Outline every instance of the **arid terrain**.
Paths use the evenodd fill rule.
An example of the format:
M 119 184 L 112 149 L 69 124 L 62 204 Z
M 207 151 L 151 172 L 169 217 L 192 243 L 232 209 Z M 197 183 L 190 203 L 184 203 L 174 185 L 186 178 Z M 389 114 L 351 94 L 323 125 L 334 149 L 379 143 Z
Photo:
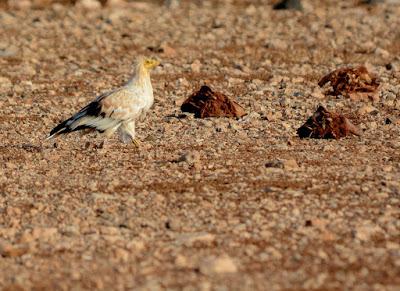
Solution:
M 186 1 L 168 7 L 158 2 L 134 2 L 112 1 L 103 7 L 77 1 L 76 5 L 35 0 L 33 5 L 23 0 L 8 5 L 2 1 L 0 13 L 0 287 L 4 290 L 362 290 L 400 290 L 400 1 L 390 0 L 372 5 L 360 4 L 356 1 L 303 1 L 303 11 L 271 9 L 273 1 Z M 152 72 L 155 103 L 145 120 L 139 123 L 137 133 L 141 148 L 121 143 L 116 134 L 103 145 L 102 135 L 74 133 L 47 141 L 46 137 L 53 127 L 85 105 L 97 95 L 123 84 L 131 74 L 133 62 L 138 55 L 154 56 L 164 64 Z M 324 76 L 337 68 L 364 65 L 381 80 L 374 100 L 327 95 L 317 82 Z M 180 104 L 204 83 L 242 105 L 248 115 L 241 118 L 199 118 L 181 112 Z M 361 136 L 350 136 L 340 139 L 300 139 L 295 131 L 315 112 L 319 105 L 348 117 L 362 132 Z

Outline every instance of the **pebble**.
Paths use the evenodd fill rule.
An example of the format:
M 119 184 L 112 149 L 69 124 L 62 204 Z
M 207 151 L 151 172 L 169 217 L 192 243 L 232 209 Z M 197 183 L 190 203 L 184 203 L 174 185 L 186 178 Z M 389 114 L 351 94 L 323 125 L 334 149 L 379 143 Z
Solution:
M 179 157 L 178 162 L 185 162 L 189 165 L 194 167 L 196 169 L 200 169 L 201 167 L 201 163 L 200 156 L 199 152 L 195 151 L 191 151 L 183 154 Z
M 13 85 L 10 79 L 9 79 L 5 77 L 1 77 L 0 75 L 0 94 L 6 94 L 11 90 Z
M 206 275 L 215 274 L 237 273 L 238 269 L 232 258 L 228 256 L 222 256 L 220 257 L 214 258 L 209 258 L 203 261 L 200 265 L 200 272 Z
M 281 161 L 283 162 L 283 168 L 286 170 L 297 170 L 299 167 L 295 159 L 289 159 Z
M 213 242 L 215 241 L 215 235 L 208 233 L 184 233 L 186 234 L 181 234 L 177 236 L 176 240 L 178 244 L 182 244 L 186 246 L 192 246 L 196 243 L 199 243 L 209 245 Z
M 28 246 L 25 244 L 12 244 L 4 242 L 0 242 L 0 255 L 4 257 L 19 257 L 27 253 L 29 250 Z
M 361 241 L 369 241 L 372 237 L 377 235 L 384 232 L 383 231 L 378 225 L 376 225 L 369 221 L 366 221 L 364 222 L 356 228 L 355 235 L 356 238 Z
M 8 4 L 10 8 L 10 9 L 25 10 L 30 9 L 32 5 L 32 2 L 29 0 L 8 0 Z
M 29 229 L 25 230 L 22 234 L 20 240 L 21 243 L 31 243 L 37 240 L 38 241 L 42 241 L 44 242 L 49 241 L 55 237 L 58 232 L 58 229 L 49 227 L 48 228 L 36 227 L 38 228 Z
M 201 69 L 202 65 L 200 61 L 199 60 L 195 60 L 191 65 L 191 68 L 192 72 L 197 73 L 199 73 Z
M 270 161 L 265 164 L 265 167 L 270 168 L 279 168 L 291 171 L 292 170 L 297 170 L 299 167 L 295 159 L 289 159 L 285 160 L 276 160 Z
M 90 11 L 97 10 L 101 8 L 101 4 L 99 1 L 95 0 L 78 0 L 75 5 L 76 5 L 76 7 L 83 10 Z
M 369 114 L 373 112 L 377 112 L 378 111 L 374 106 L 370 105 L 364 105 L 358 110 L 358 114 L 362 115 Z
M 184 256 L 179 254 L 175 259 L 174 264 L 175 262 L 175 265 L 179 268 L 187 268 L 189 266 L 189 262 L 188 258 Z
M 123 262 L 127 262 L 129 261 L 130 253 L 126 250 L 122 248 L 118 248 L 114 250 L 115 255 L 115 258 L 119 261 Z
M 106 7 L 115 8 L 121 8 L 125 7 L 127 3 L 123 0 L 107 0 L 106 5 L 108 6 Z
M 133 239 L 127 243 L 126 248 L 132 251 L 136 252 L 140 252 L 144 250 L 145 248 L 145 242 L 141 240 L 137 239 Z
M 398 7 L 390 5 L 389 0 L 375 7 L 365 7 L 342 1 L 337 5 L 324 3 L 332 1 L 302 1 L 302 5 L 313 5 L 308 12 L 271 10 L 271 1 L 226 1 L 214 8 L 213 1 L 182 1 L 182 7 L 167 9 L 157 1 L 126 1 L 120 6 L 117 0 L 97 1 L 93 9 L 61 4 L 39 9 L 25 10 L 7 9 L 0 13 L 0 29 L 4 35 L 0 42 L 1 156 L 3 165 L 0 169 L 0 260 L 3 267 L 0 281 L 12 289 L 53 289 L 70 290 L 84 288 L 111 290 L 201 289 L 205 290 L 302 289 L 388 289 L 396 285 L 400 265 L 399 252 L 399 153 L 400 65 L 398 57 L 393 53 Z M 140 151 L 119 142 L 117 135 L 109 139 L 101 152 L 91 144 L 100 144 L 103 137 L 96 133 L 72 133 L 48 142 L 44 139 L 50 128 L 89 102 L 93 96 L 119 86 L 127 80 L 134 57 L 139 53 L 160 58 L 163 65 L 152 72 L 155 102 L 145 119 L 137 122 L 137 133 L 143 147 Z M 359 64 L 370 58 L 380 79 L 379 102 L 373 103 L 365 96 L 327 96 L 317 83 L 320 78 L 335 68 Z M 295 131 L 321 104 L 363 125 L 363 135 L 334 140 L 298 139 Z M 195 119 L 193 114 L 181 114 L 179 107 L 189 94 L 205 83 L 232 98 L 244 107 L 248 117 Z M 31 8 L 41 0 L 29 0 Z M 267 161 L 275 168 L 265 169 Z

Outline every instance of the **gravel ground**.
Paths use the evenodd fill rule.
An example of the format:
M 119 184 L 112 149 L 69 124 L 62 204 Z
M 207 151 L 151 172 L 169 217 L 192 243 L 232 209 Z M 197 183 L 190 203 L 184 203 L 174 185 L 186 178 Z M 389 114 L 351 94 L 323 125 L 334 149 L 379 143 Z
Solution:
M 103 9 L 80 2 L 75 7 L 52 4 L 23 9 L 13 6 L 0 11 L 0 159 L 0 287 L 10 290 L 130 289 L 143 290 L 400 290 L 400 32 L 400 2 L 391 0 L 373 5 L 359 5 L 353 1 L 303 1 L 303 11 L 271 10 L 272 1 L 185 1 L 173 10 L 152 2 L 131 3 L 121 8 L 116 0 Z M 119 142 L 116 136 L 102 146 L 102 137 L 96 134 L 83 135 L 75 133 L 48 142 L 44 139 L 54 125 L 83 106 L 97 94 L 123 84 L 132 70 L 132 61 L 139 54 L 159 57 L 164 65 L 155 70 L 152 77 L 156 102 L 147 119 L 138 125 L 138 136 L 142 143 L 141 151 Z M 349 65 L 365 65 L 381 78 L 379 97 L 374 103 L 342 97 L 325 96 L 317 84 L 320 78 L 335 69 Z M 204 83 L 232 98 L 244 107 L 248 115 L 240 119 L 198 119 L 180 112 L 179 105 Z M 298 139 L 295 132 L 319 106 L 346 115 L 364 134 L 336 140 Z

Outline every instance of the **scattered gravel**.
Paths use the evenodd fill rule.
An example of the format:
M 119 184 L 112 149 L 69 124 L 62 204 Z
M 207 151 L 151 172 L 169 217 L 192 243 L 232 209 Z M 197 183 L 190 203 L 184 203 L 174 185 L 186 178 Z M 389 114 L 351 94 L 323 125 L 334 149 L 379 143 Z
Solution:
M 369 6 L 356 1 L 301 1 L 304 10 L 273 10 L 274 1 L 233 0 L 229 1 L 121 1 L 80 1 L 75 5 L 61 1 L 9 1 L 8 7 L 0 2 L 0 113 L 1 122 L 0 139 L 0 288 L 11 290 L 128 290 L 266 290 L 361 290 L 397 290 L 400 285 L 400 70 L 399 48 L 400 6 L 398 1 L 388 0 Z M 102 145 L 103 138 L 95 133 L 87 135 L 76 133 L 50 141 L 44 141 L 52 127 L 100 93 L 121 85 L 130 76 L 133 61 L 138 54 L 155 56 L 164 63 L 152 75 L 155 103 L 145 120 L 137 125 L 137 134 L 142 143 L 141 150 L 120 143 L 116 135 Z M 326 95 L 317 84 L 323 76 L 339 68 L 364 66 L 380 78 L 379 99 L 369 100 Z M 181 112 L 180 106 L 187 97 L 204 84 L 235 99 L 248 114 L 240 118 L 194 118 L 193 114 Z M 320 106 L 354 120 L 363 135 L 332 139 L 300 139 L 295 132 Z

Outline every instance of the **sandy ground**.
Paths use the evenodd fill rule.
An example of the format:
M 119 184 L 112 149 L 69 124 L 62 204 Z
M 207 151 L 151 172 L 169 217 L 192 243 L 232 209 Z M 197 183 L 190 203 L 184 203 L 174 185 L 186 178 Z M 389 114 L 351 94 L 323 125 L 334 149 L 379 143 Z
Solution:
M 193 3 L 184 2 L 180 8 L 170 10 L 153 3 L 134 3 L 124 8 L 91 9 L 50 5 L 43 9 L 0 11 L 0 287 L 10 290 L 78 290 L 82 289 L 125 290 L 400 290 L 400 278 L 400 2 L 389 1 L 375 6 L 356 5 L 353 1 L 304 1 L 304 11 L 272 11 L 269 1 L 229 1 Z M 132 70 L 132 62 L 138 53 L 158 57 L 165 65 L 155 70 L 152 77 L 156 102 L 147 119 L 138 126 L 138 136 L 142 143 L 140 152 L 118 141 L 117 135 L 101 148 L 102 137 L 95 134 L 83 135 L 75 133 L 50 141 L 43 140 L 53 127 L 99 94 L 125 82 Z M 374 103 L 324 95 L 317 83 L 322 76 L 341 66 L 365 64 L 381 77 L 380 100 Z M 178 105 L 203 83 L 230 96 L 245 108 L 249 115 L 240 119 L 196 119 L 190 115 L 182 115 Z M 347 116 L 363 130 L 362 136 L 333 140 L 298 139 L 296 131 L 320 104 Z

